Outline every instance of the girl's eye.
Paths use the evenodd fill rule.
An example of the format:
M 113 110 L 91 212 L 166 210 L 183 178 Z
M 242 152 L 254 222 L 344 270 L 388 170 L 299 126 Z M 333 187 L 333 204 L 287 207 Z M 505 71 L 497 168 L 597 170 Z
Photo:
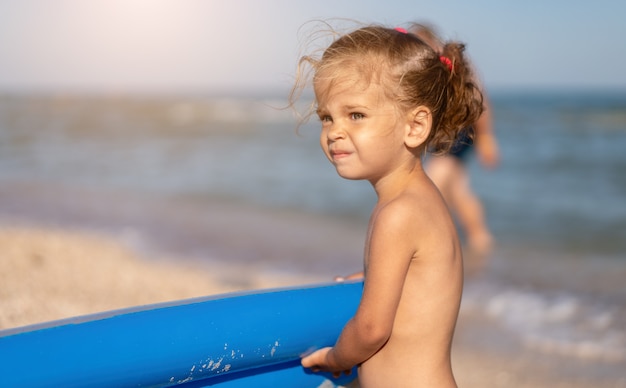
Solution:
M 350 114 L 350 118 L 353 120 L 360 120 L 366 117 L 365 116 L 365 115 L 361 113 L 357 113 L 355 112 Z
M 332 122 L 332 118 L 328 115 L 323 115 L 325 116 L 320 116 L 320 121 L 323 123 Z

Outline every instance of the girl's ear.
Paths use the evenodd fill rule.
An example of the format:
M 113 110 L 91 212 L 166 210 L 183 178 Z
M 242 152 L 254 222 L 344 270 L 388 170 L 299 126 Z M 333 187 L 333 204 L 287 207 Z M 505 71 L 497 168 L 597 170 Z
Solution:
M 425 142 L 429 135 L 432 127 L 432 114 L 429 108 L 422 106 L 418 106 L 407 113 L 407 129 L 405 135 L 405 143 L 407 147 L 415 149 L 421 146 Z

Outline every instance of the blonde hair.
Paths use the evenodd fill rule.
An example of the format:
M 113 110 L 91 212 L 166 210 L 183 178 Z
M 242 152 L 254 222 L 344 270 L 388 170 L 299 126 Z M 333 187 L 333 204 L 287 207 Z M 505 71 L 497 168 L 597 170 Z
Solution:
M 295 82 L 290 95 L 290 105 L 293 106 L 306 86 L 313 83 L 321 77 L 332 82 L 352 73 L 360 80 L 366 82 L 377 82 L 383 87 L 386 98 L 396 102 L 399 109 L 406 110 L 422 105 L 431 109 L 433 126 L 425 143 L 426 148 L 436 153 L 444 153 L 452 146 L 459 132 L 473 124 L 483 111 L 482 94 L 472 80 L 471 70 L 463 54 L 465 46 L 457 42 L 448 42 L 443 45 L 442 55 L 436 52 L 427 44 L 416 36 L 401 29 L 392 29 L 377 25 L 369 25 L 339 36 L 324 50 L 321 56 L 305 55 L 300 58 Z M 303 117 L 304 122 L 311 116 L 315 109 L 313 105 Z

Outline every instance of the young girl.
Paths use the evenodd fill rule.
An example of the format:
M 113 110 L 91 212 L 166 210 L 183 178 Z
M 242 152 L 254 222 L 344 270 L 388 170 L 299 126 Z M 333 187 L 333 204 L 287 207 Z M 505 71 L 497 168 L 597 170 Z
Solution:
M 447 43 L 439 55 L 424 42 L 403 30 L 370 25 L 339 37 L 317 58 L 306 56 L 300 60 L 299 76 L 291 96 L 296 96 L 308 82 L 305 74 L 311 74 L 317 113 L 321 122 L 321 147 L 341 177 L 348 179 L 366 179 L 372 184 L 378 199 L 370 218 L 364 255 L 364 287 L 361 302 L 355 315 L 345 326 L 335 346 L 318 350 L 302 359 L 302 365 L 315 371 L 328 371 L 338 375 L 357 365 L 360 387 L 456 387 L 451 367 L 450 350 L 462 293 L 463 273 L 461 249 L 453 221 L 439 192 L 423 170 L 422 156 L 427 148 L 445 152 L 454 141 L 459 131 L 476 121 L 482 111 L 482 97 L 473 83 L 463 55 L 464 45 L 457 43 Z

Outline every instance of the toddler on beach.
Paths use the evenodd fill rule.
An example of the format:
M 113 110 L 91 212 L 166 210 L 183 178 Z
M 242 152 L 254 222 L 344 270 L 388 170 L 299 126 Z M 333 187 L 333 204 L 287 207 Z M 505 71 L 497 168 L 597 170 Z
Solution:
M 442 196 L 423 170 L 422 157 L 428 148 L 443 153 L 453 144 L 459 132 L 476 121 L 482 112 L 482 96 L 475 84 L 463 54 L 464 44 L 449 41 L 438 54 L 425 43 L 405 30 L 372 25 L 360 28 L 339 37 L 317 57 L 308 54 L 300 59 L 298 75 L 291 97 L 292 106 L 305 86 L 312 84 L 315 95 L 315 110 L 321 122 L 321 148 L 342 178 L 369 180 L 378 196 L 369 222 L 364 255 L 364 286 L 361 302 L 355 315 L 347 323 L 334 346 L 318 350 L 302 358 L 302 365 L 315 371 L 328 371 L 337 376 L 357 366 L 360 387 L 456 387 L 451 365 L 451 346 L 460 304 L 463 282 L 463 268 L 461 248 L 455 227 Z

